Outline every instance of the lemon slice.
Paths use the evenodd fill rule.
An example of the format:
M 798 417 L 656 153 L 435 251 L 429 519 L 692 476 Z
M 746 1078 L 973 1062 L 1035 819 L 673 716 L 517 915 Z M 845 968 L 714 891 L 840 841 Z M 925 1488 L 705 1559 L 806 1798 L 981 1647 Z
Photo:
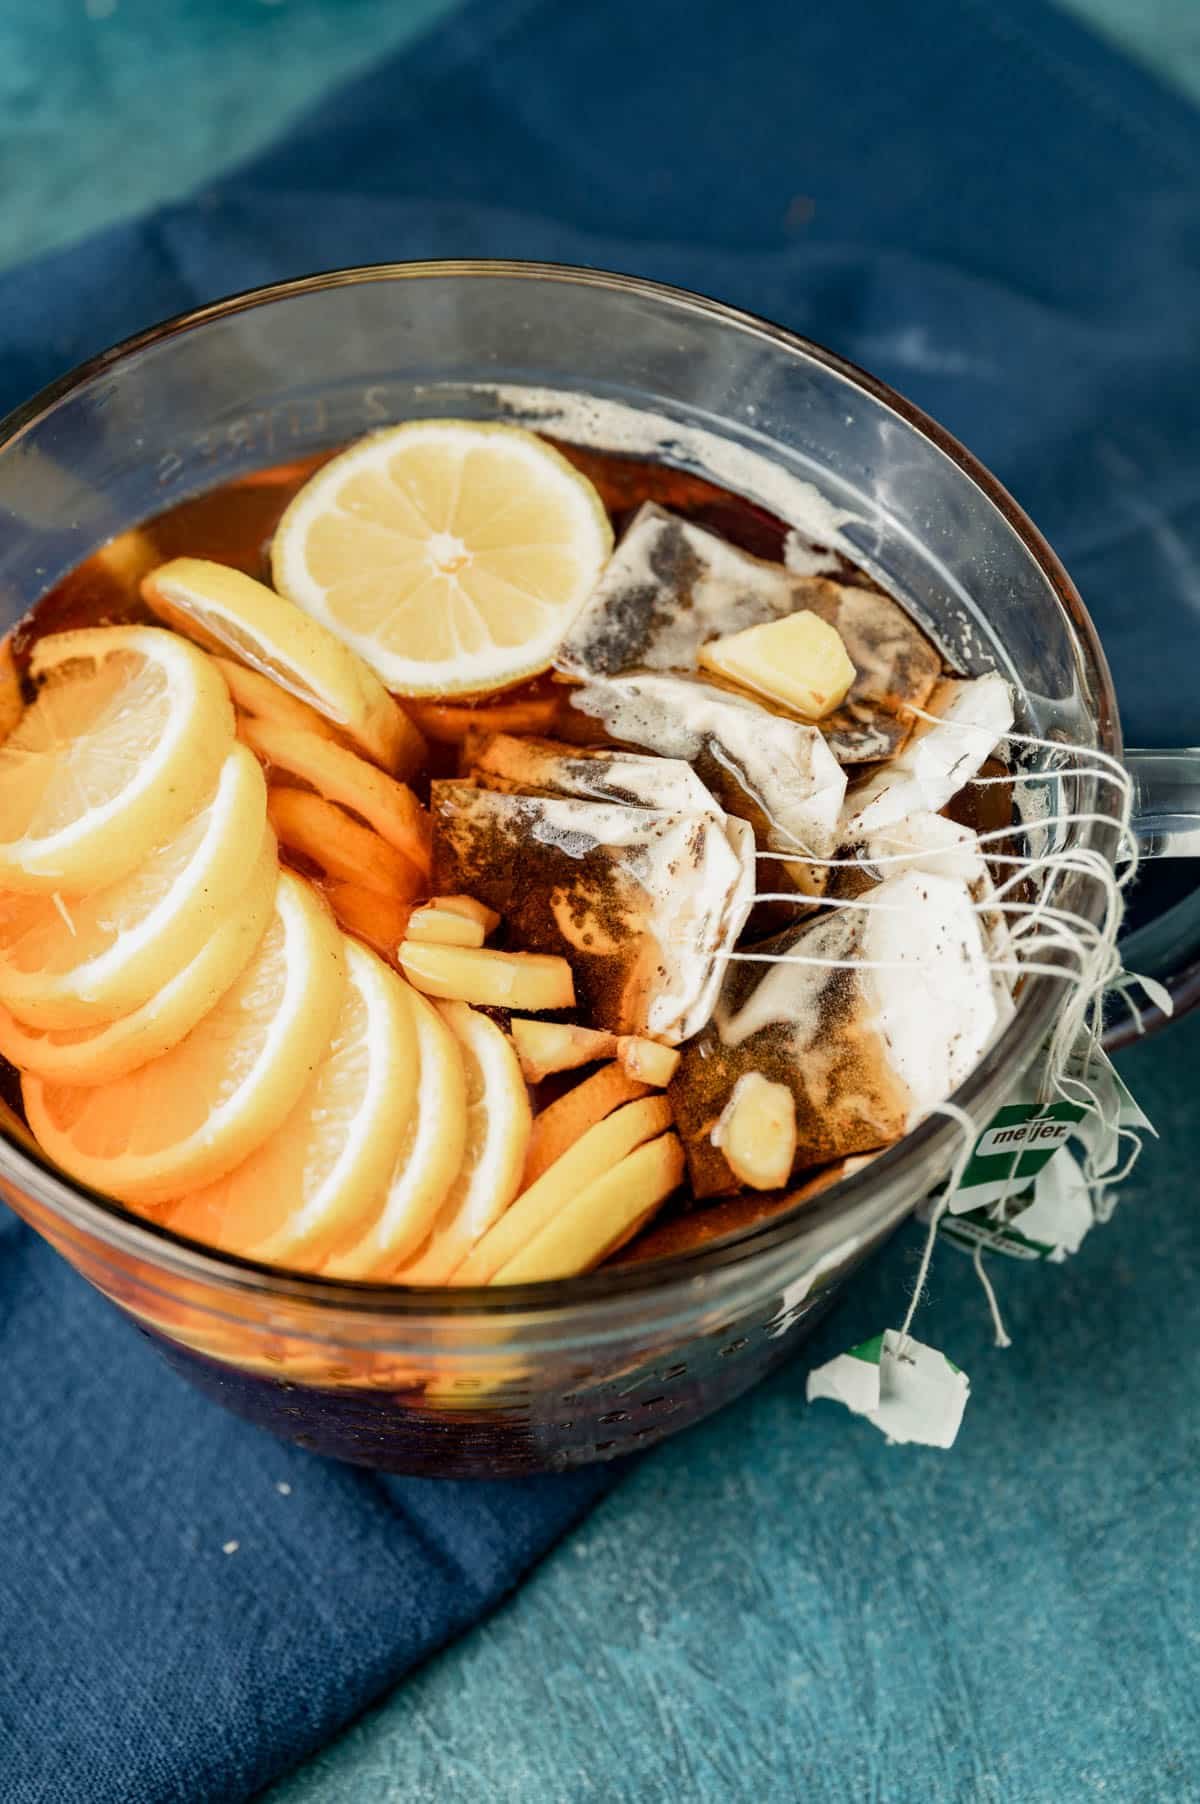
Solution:
M 311 1267 L 334 1241 L 360 1226 L 379 1197 L 400 1148 L 408 1103 L 417 1086 L 416 1030 L 403 981 L 372 954 L 348 939 L 344 944 L 347 977 L 341 1007 L 326 1054 L 284 1122 L 251 1156 L 215 1183 L 189 1195 L 161 1218 L 176 1231 L 226 1250 L 265 1261 Z
M 64 1084 L 101 1084 L 127 1074 L 172 1048 L 196 1025 L 239 975 L 263 937 L 271 916 L 278 873 L 275 836 L 265 833 L 259 858 L 246 888 L 204 946 L 183 969 L 137 1009 L 106 1024 L 75 1030 L 43 1030 L 20 1022 L 6 1010 L 0 1008 L 0 1053 L 18 1068 Z
M 296 495 L 280 522 L 272 546 L 276 587 L 362 654 L 392 691 L 414 696 L 491 691 L 548 668 L 612 550 L 612 528 L 596 488 L 543 440 L 517 427 L 469 421 L 425 419 L 367 437 L 323 466 Z
M 213 785 L 233 732 L 233 711 L 224 683 L 207 658 L 174 635 L 155 628 L 110 626 L 47 636 L 35 644 L 29 669 L 42 688 L 0 748 L 0 887 L 30 891 L 86 891 L 122 877 L 179 827 Z
M 77 1029 L 110 1022 L 139 1008 L 180 973 L 198 953 L 244 889 L 249 878 L 247 851 L 261 846 L 266 820 L 266 784 L 253 754 L 234 741 L 225 756 L 214 792 L 182 826 L 121 881 L 76 898 L 0 892 L 0 1002 L 22 1021 L 38 1027 Z
M 383 1276 L 420 1244 L 462 1165 L 467 1133 L 467 1092 L 463 1053 L 459 1043 L 431 1005 L 411 988 L 407 993 L 417 1035 L 418 1061 L 418 1088 L 407 1112 L 395 1165 L 373 1219 L 361 1237 L 325 1262 L 325 1274 L 344 1278 Z
M 343 938 L 327 908 L 303 879 L 281 872 L 276 890 L 274 915 L 261 944 L 236 982 L 191 1032 L 169 1052 L 115 1082 L 99 1087 L 64 1086 L 27 1074 L 21 1084 L 30 1126 L 44 1151 L 73 1178 L 129 1203 L 143 1207 L 176 1199 L 232 1170 L 282 1125 L 328 1050 L 346 984 Z
M 142 594 L 149 605 L 165 622 L 212 650 L 227 652 L 332 722 L 346 738 L 387 769 L 407 775 L 424 761 L 424 741 L 372 671 L 346 644 L 279 594 L 239 570 L 204 559 L 178 558 L 160 566 L 142 581 Z
M 509 1037 L 484 1015 L 461 1002 L 444 1002 L 436 1005 L 463 1050 L 467 1087 L 467 1132 L 462 1165 L 434 1220 L 429 1236 L 414 1258 L 392 1275 L 399 1281 L 414 1284 L 443 1284 L 514 1197 L 520 1185 L 532 1124 L 529 1094 Z

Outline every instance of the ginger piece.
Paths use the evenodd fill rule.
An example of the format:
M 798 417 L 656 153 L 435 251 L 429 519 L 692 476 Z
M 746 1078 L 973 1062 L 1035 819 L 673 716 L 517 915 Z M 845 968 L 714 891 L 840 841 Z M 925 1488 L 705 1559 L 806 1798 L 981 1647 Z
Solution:
M 373 829 L 354 820 L 339 806 L 307 791 L 273 785 L 268 788 L 267 815 L 282 846 L 313 864 L 330 878 L 406 900 L 412 899 L 421 889 L 422 875 L 407 857 L 389 844 Z
M 612 1034 L 571 1024 L 553 1023 L 527 1019 L 517 1016 L 511 1020 L 510 1029 L 522 1070 L 528 1082 L 536 1083 L 552 1073 L 571 1069 L 614 1056 L 618 1049 L 618 1040 Z
M 521 1251 L 583 1191 L 613 1169 L 628 1153 L 670 1128 L 673 1114 L 665 1097 L 643 1097 L 620 1107 L 590 1128 L 511 1203 L 507 1210 L 478 1242 L 450 1278 L 453 1284 L 484 1284 Z
M 558 1099 L 535 1117 L 526 1161 L 525 1184 L 529 1186 L 591 1127 L 623 1104 L 646 1096 L 651 1087 L 631 1077 L 617 1062 L 604 1066 Z
M 704 1207 L 691 1209 L 653 1224 L 630 1245 L 622 1249 L 613 1263 L 619 1267 L 690 1254 L 781 1218 L 867 1166 L 875 1154 L 853 1156 L 821 1169 L 804 1179 L 797 1187 L 775 1192 L 742 1191 Z
M 622 1036 L 617 1042 L 617 1058 L 628 1075 L 656 1088 L 665 1088 L 671 1081 L 680 1062 L 681 1055 L 678 1050 L 640 1036 Z
M 578 1193 L 526 1245 L 497 1272 L 491 1283 L 496 1285 L 566 1278 L 590 1270 L 627 1242 L 682 1182 L 685 1156 L 676 1133 L 667 1132 L 640 1146 Z
M 226 683 L 239 715 L 246 715 L 257 721 L 268 722 L 314 733 L 323 738 L 340 744 L 334 725 L 302 700 L 284 689 L 260 672 L 215 654 L 210 654 Z
M 412 909 L 408 902 L 352 882 L 334 880 L 323 883 L 321 887 L 341 927 L 376 951 L 395 966 L 398 946 L 405 937 Z
M 700 648 L 699 662 L 705 668 L 814 722 L 823 718 L 842 704 L 855 678 L 855 667 L 836 628 L 810 610 L 803 610 L 711 641 Z
M 796 1108 L 792 1092 L 785 1084 L 768 1080 L 761 1073 L 753 1070 L 740 1077 L 712 1133 L 712 1143 L 721 1150 L 738 1180 L 756 1190 L 769 1190 L 783 1187 L 790 1175 L 797 1148 Z
M 482 923 L 453 911 L 442 909 L 434 905 L 425 905 L 413 911 L 408 921 L 407 936 L 410 940 L 474 948 L 483 947 L 485 935 Z
M 503 951 L 406 939 L 400 946 L 398 957 L 403 973 L 418 991 L 435 998 L 535 1012 L 573 1007 L 576 1001 L 570 964 L 558 955 Z
M 492 703 L 482 707 L 468 703 L 446 703 L 412 699 L 406 699 L 406 710 L 418 729 L 426 738 L 442 744 L 462 744 L 471 733 L 480 729 L 519 735 L 547 733 L 554 727 L 566 703 L 564 698 L 552 695 L 507 702 Z
M 427 814 L 411 790 L 354 751 L 312 731 L 272 721 L 242 717 L 237 726 L 238 735 L 271 773 L 278 772 L 298 779 L 320 795 L 357 815 L 413 863 L 424 876 L 428 874 L 430 863 L 430 828 Z
M 439 895 L 431 898 L 430 905 L 446 912 L 461 915 L 468 919 L 478 921 L 483 928 L 485 938 L 499 925 L 501 918 L 497 912 L 469 895 Z

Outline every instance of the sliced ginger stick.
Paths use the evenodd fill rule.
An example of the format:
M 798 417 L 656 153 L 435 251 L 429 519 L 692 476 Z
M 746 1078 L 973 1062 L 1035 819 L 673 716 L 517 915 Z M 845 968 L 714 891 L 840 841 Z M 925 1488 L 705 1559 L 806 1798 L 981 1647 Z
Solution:
M 617 1043 L 617 1057 L 629 1075 L 658 1088 L 665 1088 L 672 1080 L 681 1058 L 679 1050 L 639 1036 L 622 1036 Z
M 434 998 L 539 1012 L 575 1006 L 573 977 L 567 960 L 557 955 L 514 952 L 405 940 L 398 949 L 401 968 L 415 988 Z
M 560 697 L 548 696 L 478 707 L 467 704 L 448 704 L 406 699 L 406 710 L 415 725 L 426 737 L 439 743 L 461 744 L 472 731 L 480 729 L 511 734 L 546 734 L 552 727 L 563 705 Z
M 431 897 L 430 906 L 445 912 L 456 914 L 477 922 L 482 926 L 485 938 L 499 925 L 502 916 L 485 904 L 468 895 L 443 895 Z
M 483 947 L 485 935 L 482 923 L 461 914 L 429 904 L 413 911 L 408 923 L 407 938 L 428 943 L 475 948 Z
M 670 1103 L 659 1095 L 627 1103 L 594 1125 L 512 1203 L 451 1274 L 449 1281 L 457 1285 L 489 1283 L 498 1271 L 526 1247 L 579 1193 L 616 1166 L 629 1152 L 672 1126 Z
M 372 829 L 355 822 L 341 807 L 306 791 L 273 785 L 268 792 L 268 816 L 283 847 L 312 862 L 330 878 L 349 882 L 403 900 L 412 898 L 420 891 L 422 877 L 410 861 Z
M 738 1180 L 758 1190 L 781 1188 L 788 1181 L 796 1154 L 797 1130 L 795 1100 L 789 1087 L 769 1080 L 753 1070 L 740 1076 L 712 1134 L 712 1143 L 721 1150 Z
M 308 731 L 331 741 L 338 741 L 337 731 L 333 724 L 313 708 L 260 672 L 212 653 L 212 660 L 223 676 L 237 709 L 257 720 Z
M 617 1038 L 612 1034 L 575 1025 L 527 1019 L 518 1016 L 511 1020 L 510 1029 L 523 1072 L 528 1081 L 536 1083 L 553 1073 L 612 1058 L 618 1050 Z
M 395 967 L 398 948 L 405 936 L 412 909 L 408 902 L 352 882 L 334 880 L 324 882 L 321 887 L 341 927 L 347 932 L 370 946 Z
M 428 816 L 410 789 L 353 751 L 319 735 L 275 722 L 243 718 L 238 725 L 238 735 L 268 767 L 302 779 L 328 801 L 338 803 L 361 817 L 427 876 L 430 863 L 430 833 Z
M 590 1271 L 629 1240 L 682 1182 L 685 1163 L 682 1146 L 675 1132 L 667 1132 L 639 1147 L 573 1197 L 531 1241 L 498 1271 L 492 1281 L 495 1285 L 545 1281 Z
M 11 635 L 0 641 L 0 740 L 7 738 L 25 711 L 25 702 L 13 653 Z
M 606 1065 L 559 1098 L 535 1117 L 525 1169 L 525 1185 L 529 1186 L 591 1127 L 622 1104 L 647 1096 L 650 1086 L 632 1078 L 616 1063 Z

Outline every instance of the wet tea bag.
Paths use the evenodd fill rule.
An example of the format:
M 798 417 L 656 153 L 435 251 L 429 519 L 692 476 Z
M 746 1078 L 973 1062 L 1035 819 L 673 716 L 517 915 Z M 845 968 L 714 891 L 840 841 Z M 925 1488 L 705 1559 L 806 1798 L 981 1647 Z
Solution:
M 785 567 L 750 556 L 710 532 L 650 502 L 641 506 L 614 552 L 560 651 L 557 668 L 581 679 L 614 676 L 638 668 L 660 671 L 694 669 L 704 641 L 774 620 L 796 610 L 792 589 L 798 580 Z
M 559 669 L 579 679 L 614 677 L 636 670 L 683 672 L 696 669 L 703 644 L 809 609 L 838 631 L 856 671 L 843 705 L 819 725 L 836 758 L 846 764 L 891 758 L 907 739 L 913 722 L 901 712 L 905 706 L 924 707 L 943 668 L 938 651 L 901 606 L 880 592 L 797 571 L 744 553 L 713 534 L 650 503 L 636 514 L 559 654 Z
M 469 894 L 500 913 L 517 947 L 567 956 L 590 1024 L 617 1033 L 642 1034 L 674 1044 L 699 1032 L 709 1020 L 724 971 L 723 956 L 735 943 L 752 903 L 755 879 L 753 835 L 745 824 L 710 810 L 666 810 L 555 796 L 526 796 L 485 789 L 461 780 L 432 784 L 433 883 L 441 891 Z
M 1012 1014 L 1007 985 L 991 968 L 987 939 L 971 890 L 961 878 L 915 870 L 889 877 L 864 894 L 863 905 L 821 915 L 755 948 L 755 959 L 732 961 L 711 1022 L 699 1040 L 687 1047 L 670 1091 L 697 1196 L 721 1194 L 737 1188 L 735 1176 L 711 1136 L 740 1077 L 752 1071 L 789 1086 L 796 1101 L 797 1170 L 879 1148 L 899 1138 L 960 1084 Z
M 827 857 L 834 851 L 845 792 L 845 776 L 816 727 L 772 713 L 751 700 L 694 678 L 648 671 L 587 684 L 574 695 L 574 707 L 601 720 L 612 738 L 689 764 L 727 812 L 749 820 L 764 847 L 797 856 Z
M 816 577 L 796 579 L 793 605 L 811 610 L 837 631 L 855 668 L 856 676 L 841 707 L 821 721 L 821 729 L 839 762 L 856 764 L 893 759 L 911 735 L 913 717 L 906 709 L 926 707 L 942 672 L 942 659 L 936 648 L 899 604 L 880 592 Z
M 842 828 L 844 843 L 858 843 L 867 836 L 917 814 L 938 812 L 973 778 L 1013 726 L 1012 690 L 1000 675 L 991 673 L 975 679 L 942 678 L 930 695 L 925 711 L 935 719 L 918 719 L 906 744 L 894 759 L 847 793 Z
M 682 760 L 610 749 L 585 750 L 550 740 L 473 732 L 463 746 L 462 774 L 486 788 L 516 793 L 554 795 L 669 810 L 713 811 L 713 798 L 690 765 Z

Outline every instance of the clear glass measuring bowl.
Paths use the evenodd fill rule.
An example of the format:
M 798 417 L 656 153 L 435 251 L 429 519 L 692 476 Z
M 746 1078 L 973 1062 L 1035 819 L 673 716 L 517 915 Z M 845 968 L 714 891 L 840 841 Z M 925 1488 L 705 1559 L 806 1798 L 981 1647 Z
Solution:
M 404 417 L 446 415 L 512 418 L 695 469 L 804 526 L 839 527 L 856 556 L 906 599 L 966 669 L 1001 668 L 1017 686 L 1027 728 L 1121 755 L 1117 710 L 1102 650 L 1078 594 L 1047 544 L 1003 489 L 950 436 L 872 378 L 798 337 L 711 301 L 618 275 L 517 263 L 393 265 L 319 276 L 230 299 L 153 329 L 97 358 L 37 397 L 0 427 L 0 604 L 5 629 L 99 543 L 190 495 Z M 0 1194 L 101 1290 L 143 1326 L 192 1381 L 240 1413 L 319 1451 L 394 1471 L 466 1476 L 560 1468 L 646 1446 L 721 1406 L 790 1354 L 849 1273 L 945 1175 L 958 1144 L 954 1124 L 932 1118 L 863 1171 L 793 1213 L 713 1248 L 652 1265 L 507 1290 L 446 1291 L 325 1282 L 214 1254 L 126 1213 L 47 1168 L 15 1123 L 0 1145 Z M 978 1121 L 995 1111 L 1038 1050 L 1063 996 L 1061 982 L 1041 975 L 1026 982 L 1013 1023 L 957 1094 Z M 1134 759 L 1139 805 L 1159 848 L 1193 850 L 1199 754 Z M 1117 856 L 1116 827 L 1100 818 L 1070 828 L 1070 842 Z M 1167 953 L 1182 974 L 1197 957 L 1194 918 L 1173 929 Z M 1061 902 L 1094 917 L 1098 895 L 1068 881 Z M 1093 779 L 1078 780 L 1078 812 L 1105 809 Z

